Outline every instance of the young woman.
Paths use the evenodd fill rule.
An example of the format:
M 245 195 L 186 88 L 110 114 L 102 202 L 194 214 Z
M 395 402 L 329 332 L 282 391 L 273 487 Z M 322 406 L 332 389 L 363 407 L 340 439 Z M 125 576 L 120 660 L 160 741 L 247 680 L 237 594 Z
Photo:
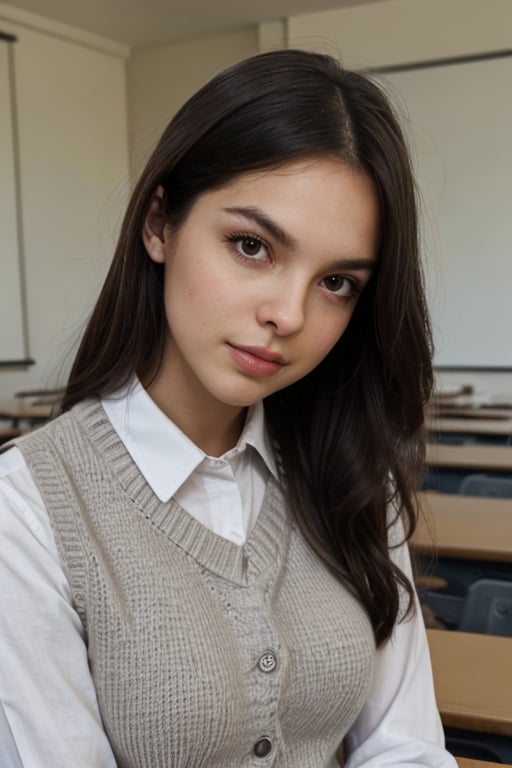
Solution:
M 406 541 L 416 524 L 414 493 L 423 458 L 423 408 L 431 389 L 430 339 L 418 253 L 414 186 L 404 139 L 384 94 L 367 76 L 346 71 L 333 58 L 292 50 L 263 54 L 228 69 L 198 91 L 169 124 L 133 192 L 110 271 L 74 362 L 58 419 L 22 439 L 1 457 L 0 518 L 4 534 L 0 557 L 3 597 L 0 607 L 0 691 L 11 752 L 27 768 L 230 768 L 267 766 L 317 768 L 335 766 L 343 743 L 347 768 L 456 765 L 445 749 L 434 697 L 426 639 L 412 584 Z

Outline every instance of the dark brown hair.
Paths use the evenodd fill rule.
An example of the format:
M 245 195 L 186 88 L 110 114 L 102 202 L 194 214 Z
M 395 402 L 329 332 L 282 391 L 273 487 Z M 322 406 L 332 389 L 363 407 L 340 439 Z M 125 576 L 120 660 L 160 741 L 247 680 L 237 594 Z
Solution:
M 416 519 L 414 492 L 423 460 L 423 408 L 432 386 L 430 333 L 418 254 L 416 196 L 406 144 L 387 98 L 369 76 L 346 70 L 332 57 L 295 50 L 285 50 L 255 56 L 222 72 L 199 90 L 170 121 L 131 196 L 113 262 L 74 362 L 62 403 L 62 411 L 87 397 L 110 394 L 126 384 L 136 372 L 142 380 L 157 372 L 162 359 L 166 325 L 163 308 L 163 267 L 148 258 L 140 234 L 154 191 L 161 184 L 169 223 L 178 229 L 199 195 L 251 170 L 270 168 L 301 157 L 328 155 L 366 172 L 374 182 L 380 203 L 381 239 L 378 269 L 361 297 L 346 332 L 325 360 L 305 378 L 265 399 L 269 429 L 277 446 L 284 486 L 302 532 L 317 553 L 357 595 L 370 615 L 378 645 L 388 639 L 401 612 L 401 593 L 411 601 L 413 587 L 391 560 L 387 534 L 393 515 L 402 514 L 406 538 L 412 534 Z

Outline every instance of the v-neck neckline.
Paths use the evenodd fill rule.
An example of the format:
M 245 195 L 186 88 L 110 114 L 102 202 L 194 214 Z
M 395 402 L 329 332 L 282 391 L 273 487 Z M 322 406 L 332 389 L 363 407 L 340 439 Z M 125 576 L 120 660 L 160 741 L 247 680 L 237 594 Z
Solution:
M 271 475 L 268 480 L 261 508 L 254 526 L 245 544 L 239 545 L 220 536 L 198 521 L 172 498 L 167 502 L 162 502 L 149 485 L 117 434 L 99 401 L 91 400 L 80 403 L 73 409 L 85 432 L 101 454 L 119 482 L 140 513 L 153 525 L 206 569 L 229 581 L 245 587 L 257 580 L 262 572 L 277 561 L 281 561 L 286 548 L 290 522 L 284 498 L 276 480 Z

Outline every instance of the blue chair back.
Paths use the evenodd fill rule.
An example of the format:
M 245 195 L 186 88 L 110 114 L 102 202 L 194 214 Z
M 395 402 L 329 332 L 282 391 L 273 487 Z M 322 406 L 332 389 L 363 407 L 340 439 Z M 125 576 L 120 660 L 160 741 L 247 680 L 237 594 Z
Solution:
M 470 586 L 465 600 L 461 619 L 458 628 L 461 631 L 471 632 L 512 637 L 512 582 L 492 579 L 480 579 Z
M 468 474 L 460 481 L 459 490 L 460 495 L 505 498 L 512 498 L 512 477 L 505 476 L 503 477 L 484 474 Z

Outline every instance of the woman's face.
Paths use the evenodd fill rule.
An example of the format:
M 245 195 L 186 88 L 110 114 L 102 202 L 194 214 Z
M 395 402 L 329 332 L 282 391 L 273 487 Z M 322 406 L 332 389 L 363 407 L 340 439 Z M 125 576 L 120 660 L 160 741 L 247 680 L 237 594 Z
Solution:
M 223 187 L 200 195 L 178 232 L 154 232 L 149 216 L 143 233 L 148 256 L 165 267 L 164 300 L 168 327 L 164 363 L 153 388 L 157 401 L 168 413 L 181 407 L 241 409 L 304 377 L 329 353 L 347 327 L 360 294 L 371 277 L 377 257 L 379 234 L 379 215 L 377 195 L 370 177 L 336 160 L 326 158 L 295 161 L 275 169 L 244 174 Z

